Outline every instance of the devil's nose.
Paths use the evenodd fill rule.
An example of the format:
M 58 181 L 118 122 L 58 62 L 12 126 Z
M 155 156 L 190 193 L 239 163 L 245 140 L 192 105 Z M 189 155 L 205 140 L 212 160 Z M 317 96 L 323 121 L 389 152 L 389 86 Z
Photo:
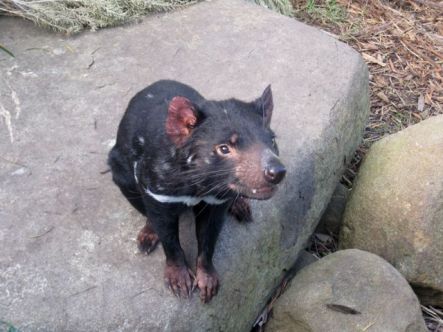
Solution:
M 264 173 L 266 181 L 273 184 L 277 184 L 281 182 L 283 179 L 286 173 L 286 169 L 285 169 L 284 165 L 279 162 L 275 161 L 267 166 L 265 169 Z

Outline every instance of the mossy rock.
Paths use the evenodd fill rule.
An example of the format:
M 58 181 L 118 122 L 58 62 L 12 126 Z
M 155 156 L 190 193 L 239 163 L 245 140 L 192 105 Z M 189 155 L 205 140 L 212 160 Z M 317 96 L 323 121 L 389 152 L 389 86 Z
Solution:
M 423 303 L 443 306 L 443 116 L 436 116 L 382 140 L 372 146 L 361 168 L 345 213 L 344 222 L 340 238 L 340 248 L 358 248 L 375 253 L 383 257 L 396 267 L 416 289 Z

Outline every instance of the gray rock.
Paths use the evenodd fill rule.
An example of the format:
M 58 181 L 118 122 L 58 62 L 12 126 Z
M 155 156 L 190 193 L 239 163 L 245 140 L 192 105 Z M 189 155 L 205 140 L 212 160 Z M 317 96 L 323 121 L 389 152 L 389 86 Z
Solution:
M 443 306 L 443 128 L 443 114 L 427 120 L 381 140 L 372 146 L 362 165 L 344 216 L 344 224 L 340 238 L 340 247 L 345 248 L 359 248 L 382 256 L 398 269 L 414 287 L 422 303 Z
M 414 332 L 427 331 L 420 310 L 420 305 L 416 296 L 407 282 L 398 271 L 382 258 L 370 253 L 354 249 L 336 252 L 308 266 L 297 274 L 286 291 L 276 302 L 273 311 L 273 318 L 267 323 L 266 332 L 318 332 L 329 331 L 352 332 L 356 331 L 393 332 Z
M 335 189 L 330 201 L 327 206 L 326 210 L 323 214 L 315 231 L 318 233 L 331 234 L 338 234 L 340 231 L 342 225 L 343 217 L 346 205 L 349 195 L 349 189 L 340 183 L 339 183 Z
M 320 31 L 251 3 L 238 0 L 202 2 L 179 12 L 146 18 L 142 23 L 67 38 L 38 30 L 28 23 L 12 18 L 0 18 L 1 43 L 13 52 L 16 59 L 0 52 L 0 115 L 5 119 L 0 126 L 0 317 L 25 331 L 83 331 L 87 330 L 152 331 L 248 331 L 285 269 L 292 265 L 314 228 L 332 193 L 345 164 L 359 143 L 368 113 L 368 76 L 365 64 L 356 52 Z M 220 293 L 209 305 L 202 305 L 196 296 L 191 301 L 175 299 L 163 285 L 164 254 L 159 249 L 148 257 L 138 253 L 135 238 L 144 221 L 127 203 L 105 170 L 107 153 L 115 137 L 118 123 L 130 98 L 143 87 L 161 78 L 171 78 L 190 84 L 208 98 L 236 97 L 246 100 L 255 99 L 268 83 L 272 83 L 275 106 L 273 126 L 277 133 L 282 157 L 288 168 L 287 178 L 273 200 L 252 203 L 254 223 L 244 225 L 228 220 L 221 234 L 214 259 L 221 279 Z M 183 218 L 183 245 L 189 256 L 196 256 L 192 219 Z

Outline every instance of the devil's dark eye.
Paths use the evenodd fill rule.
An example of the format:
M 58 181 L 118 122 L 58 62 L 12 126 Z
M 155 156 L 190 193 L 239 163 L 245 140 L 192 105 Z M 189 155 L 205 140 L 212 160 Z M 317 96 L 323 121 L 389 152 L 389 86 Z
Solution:
M 220 154 L 228 154 L 230 153 L 230 149 L 228 145 L 224 144 L 220 145 L 219 145 L 217 149 Z
M 276 139 L 274 136 L 272 139 L 272 144 L 274 148 L 277 146 Z
M 279 149 L 276 141 L 276 137 L 274 137 L 276 136 L 272 137 L 272 147 L 275 153 L 276 152 L 278 156 L 279 152 Z

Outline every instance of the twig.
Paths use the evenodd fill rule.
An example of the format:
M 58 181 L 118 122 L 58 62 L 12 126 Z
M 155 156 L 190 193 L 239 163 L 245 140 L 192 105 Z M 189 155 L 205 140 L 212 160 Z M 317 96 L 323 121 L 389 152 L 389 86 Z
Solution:
M 98 287 L 96 286 L 98 285 L 94 285 L 94 286 L 89 287 L 83 290 L 77 292 L 70 295 L 69 296 L 69 297 L 73 297 L 78 295 L 81 294 L 82 294 Z

